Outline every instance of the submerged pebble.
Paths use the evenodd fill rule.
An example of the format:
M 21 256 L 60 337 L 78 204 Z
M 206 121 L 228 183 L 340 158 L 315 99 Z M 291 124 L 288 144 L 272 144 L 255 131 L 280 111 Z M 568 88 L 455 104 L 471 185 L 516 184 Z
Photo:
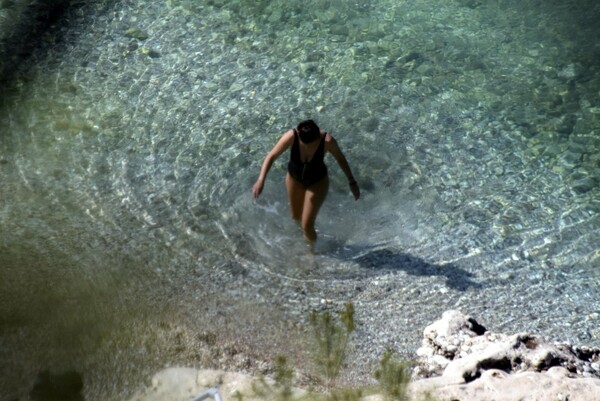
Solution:
M 146 32 L 141 30 L 141 29 L 134 27 L 132 27 L 127 30 L 124 35 L 127 37 L 135 39 L 142 41 L 147 40 L 149 36 Z

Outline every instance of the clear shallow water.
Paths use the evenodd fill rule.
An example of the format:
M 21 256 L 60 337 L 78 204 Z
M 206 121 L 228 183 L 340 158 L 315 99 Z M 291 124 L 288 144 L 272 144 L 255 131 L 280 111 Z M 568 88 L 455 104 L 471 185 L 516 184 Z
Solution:
M 358 342 L 375 355 L 390 343 L 408 355 L 423 327 L 450 307 L 476 315 L 496 330 L 530 330 L 579 343 L 598 345 L 600 241 L 600 88 L 597 5 L 592 2 L 496 2 L 457 1 L 442 5 L 427 1 L 337 2 L 257 2 L 251 6 L 238 2 L 168 2 L 79 5 L 67 11 L 68 25 L 55 27 L 36 51 L 10 77 L 2 92 L 0 166 L 0 237 L 2 336 L 15 347 L 2 351 L 7 355 L 11 398 L 38 371 L 50 368 L 86 371 L 99 364 L 101 377 L 119 364 L 111 359 L 117 351 L 140 364 L 160 366 L 160 360 L 191 360 L 150 345 L 127 344 L 141 333 L 154 340 L 167 320 L 194 331 L 208 298 L 277 305 L 299 317 L 329 298 L 334 306 L 352 299 L 357 305 L 361 325 Z M 353 202 L 333 158 L 329 160 L 332 183 L 329 197 L 317 221 L 321 237 L 314 256 L 308 255 L 297 228 L 289 220 L 283 182 L 285 161 L 275 164 L 262 197 L 255 202 L 249 193 L 263 158 L 283 131 L 309 116 L 335 136 L 348 157 L 364 193 L 361 201 Z M 98 378 L 89 385 L 99 393 L 122 390 L 138 367 L 123 368 L 113 390 L 107 390 Z M 33 338 L 41 351 L 24 351 L 21 347 Z M 147 33 L 147 39 L 133 39 L 132 27 Z

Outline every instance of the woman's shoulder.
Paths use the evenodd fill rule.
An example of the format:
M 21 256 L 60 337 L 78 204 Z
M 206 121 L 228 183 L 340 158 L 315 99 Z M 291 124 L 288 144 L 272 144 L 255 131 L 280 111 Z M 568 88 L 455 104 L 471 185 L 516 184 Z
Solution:
M 323 132 L 324 136 L 325 143 L 336 143 L 336 141 L 334 137 L 329 133 L 325 132 Z
M 325 133 L 324 143 L 325 151 L 330 153 L 334 153 L 335 154 L 339 149 L 337 142 L 334 137 L 330 134 L 329 133 Z
M 295 134 L 295 130 L 293 129 L 289 129 L 282 134 L 282 138 L 286 139 L 287 140 L 293 140 Z
M 278 152 L 282 152 L 293 144 L 294 140 L 294 131 L 291 129 L 282 134 L 277 143 L 275 147 L 279 149 Z

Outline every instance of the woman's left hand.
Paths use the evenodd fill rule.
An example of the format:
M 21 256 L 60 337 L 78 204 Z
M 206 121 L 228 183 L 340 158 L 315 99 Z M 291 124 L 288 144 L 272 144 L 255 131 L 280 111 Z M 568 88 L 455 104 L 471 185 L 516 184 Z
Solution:
M 264 185 L 264 181 L 258 179 L 254 185 L 252 190 L 254 198 L 258 198 L 259 196 L 262 192 Z

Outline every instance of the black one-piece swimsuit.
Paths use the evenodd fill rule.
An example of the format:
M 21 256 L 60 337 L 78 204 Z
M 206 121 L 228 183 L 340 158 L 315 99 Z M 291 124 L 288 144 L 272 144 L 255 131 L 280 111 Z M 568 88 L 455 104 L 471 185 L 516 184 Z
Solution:
M 310 161 L 305 163 L 301 159 L 299 141 L 300 141 L 298 133 L 296 129 L 294 129 L 294 140 L 290 155 L 290 160 L 288 164 L 288 171 L 292 177 L 298 181 L 307 188 L 322 180 L 323 178 L 327 176 L 327 168 L 324 162 L 324 157 L 325 153 L 324 149 L 325 135 L 322 136 L 318 147 L 314 155 Z

